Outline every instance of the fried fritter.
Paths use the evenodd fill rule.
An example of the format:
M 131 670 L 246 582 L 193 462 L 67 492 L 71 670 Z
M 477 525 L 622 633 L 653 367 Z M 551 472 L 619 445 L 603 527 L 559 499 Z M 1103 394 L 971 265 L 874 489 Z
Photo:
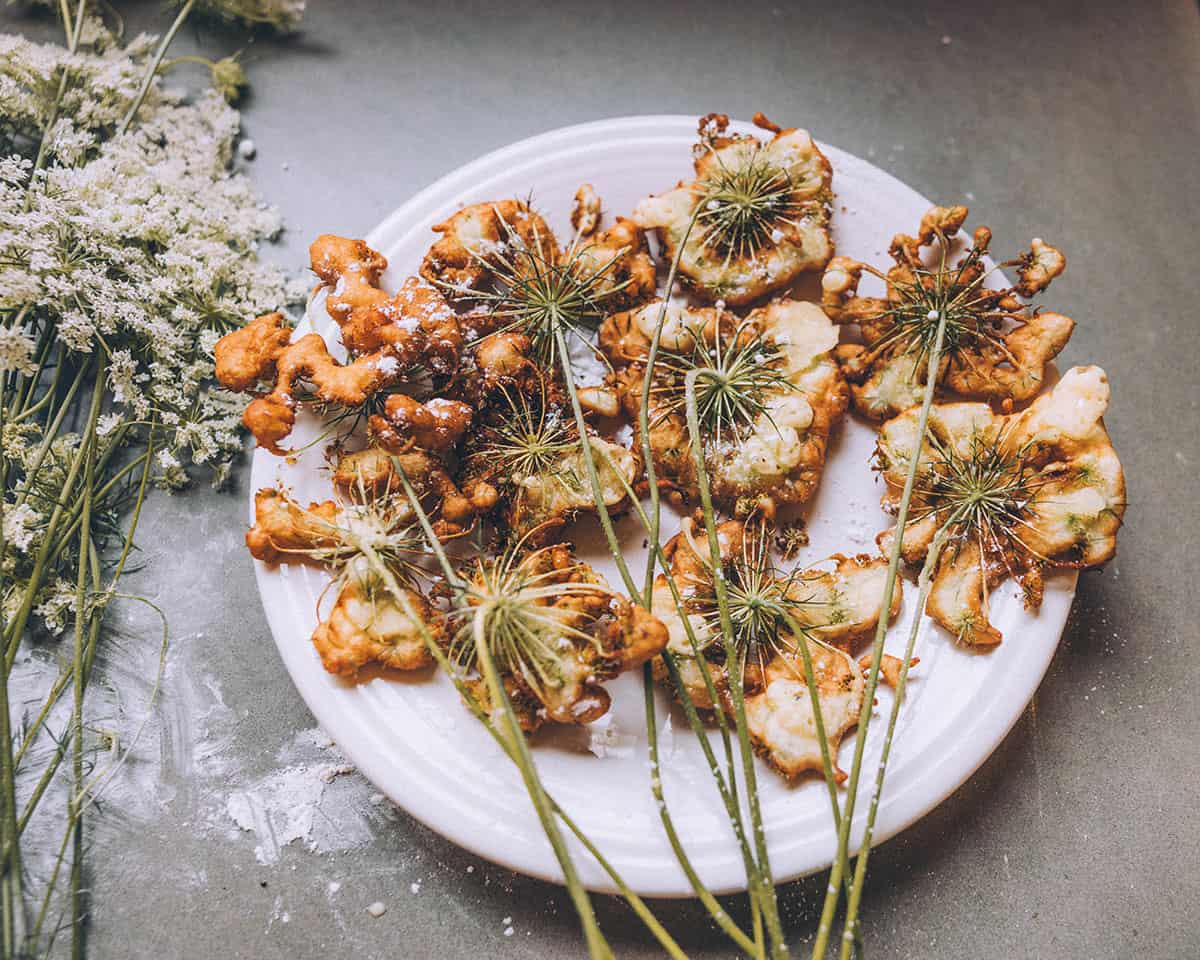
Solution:
M 561 544 L 526 552 L 511 549 L 497 558 L 478 560 L 467 573 L 467 605 L 450 614 L 452 658 L 466 671 L 477 670 L 476 623 L 482 617 L 481 629 L 524 730 L 532 733 L 547 720 L 568 724 L 588 724 L 607 713 L 611 700 L 602 683 L 655 657 L 667 644 L 667 630 L 659 620 L 612 589 L 601 575 L 575 556 L 570 545 Z M 481 678 L 468 679 L 471 690 L 487 712 L 495 707 Z
M 498 256 L 510 256 L 513 247 L 521 246 L 534 251 L 547 262 L 556 262 L 559 254 L 556 238 L 541 216 L 526 203 L 515 198 L 474 204 L 465 207 L 444 221 L 433 226 L 433 231 L 441 235 L 428 251 L 420 268 L 421 277 L 444 291 L 452 298 L 470 297 L 471 292 L 484 288 L 492 282 Z
M 1091 568 L 1103 564 L 1115 554 L 1117 532 L 1126 508 L 1123 471 L 1101 419 L 1109 401 L 1109 386 L 1103 370 L 1094 366 L 1072 368 L 1055 387 L 1018 414 L 998 415 L 983 403 L 957 403 L 932 406 L 903 544 L 903 558 L 912 563 L 922 562 L 937 539 L 945 539 L 934 570 L 926 613 L 968 645 L 986 646 L 1001 642 L 1001 634 L 988 620 L 988 591 L 1010 576 L 1020 580 L 1028 608 L 1040 606 L 1043 570 L 1059 567 Z M 887 487 L 884 508 L 896 509 L 916 445 L 919 411 L 914 408 L 881 426 L 876 456 Z M 880 547 L 889 551 L 894 529 L 879 535 Z
M 842 735 L 858 721 L 864 687 L 862 673 L 846 651 L 873 632 L 879 618 L 886 575 L 886 561 L 878 557 L 836 555 L 810 569 L 785 575 L 776 570 L 766 551 L 766 530 L 731 520 L 718 524 L 718 537 L 736 649 L 739 654 L 749 732 L 756 747 L 784 776 L 793 777 L 807 770 L 823 769 L 799 643 L 805 643 L 811 658 L 829 747 L 834 755 Z M 689 626 L 708 668 L 723 710 L 730 712 L 726 651 L 720 636 L 719 614 L 706 535 L 686 520 L 679 534 L 663 548 L 670 561 L 670 572 L 657 576 L 652 593 L 652 612 L 665 624 L 669 635 L 668 650 L 675 655 L 681 681 L 699 710 L 715 709 L 688 631 Z M 686 624 L 674 599 L 671 580 L 682 597 Z M 789 614 L 804 634 L 796 635 L 781 612 Z M 893 595 L 892 617 L 899 610 L 900 590 Z M 657 676 L 665 677 L 665 668 L 656 669 Z
M 280 490 L 267 488 L 255 494 L 256 521 L 245 537 L 252 556 L 266 563 L 307 563 L 333 571 L 336 600 L 311 637 L 326 670 L 350 678 L 362 667 L 375 662 L 394 669 L 411 670 L 428 665 L 432 660 L 419 630 L 405 610 L 402 598 L 393 595 L 365 557 L 364 544 L 392 565 L 402 562 L 406 553 L 418 557 L 423 543 L 411 529 L 413 513 L 405 498 L 377 492 L 368 503 L 341 505 L 331 500 L 304 506 Z M 398 576 L 397 583 L 416 615 L 426 623 L 434 637 L 441 638 L 442 624 L 422 594 Z M 368 488 L 360 481 L 356 488 L 360 495 Z
M 791 286 L 803 273 L 822 269 L 833 255 L 830 221 L 832 167 L 807 132 L 797 129 L 782 130 L 759 116 L 755 121 L 776 133 L 770 141 L 726 132 L 728 117 L 713 114 L 700 120 L 700 141 L 695 150 L 695 180 L 639 202 L 632 219 L 643 228 L 656 229 L 668 260 L 673 260 L 682 244 L 678 273 L 701 298 L 740 306 Z
M 546 542 L 579 513 L 595 512 L 597 507 L 577 426 L 569 408 L 547 388 L 531 397 L 502 393 L 482 415 L 481 427 L 464 446 L 459 483 L 470 498 L 477 501 L 494 500 L 496 519 L 507 537 L 535 544 Z M 588 441 L 606 507 L 614 513 L 626 503 L 626 485 L 633 487 L 640 472 L 640 461 L 636 454 L 588 429 Z
M 714 501 L 740 517 L 756 512 L 773 519 L 777 506 L 804 503 L 813 494 L 823 466 L 829 434 L 847 407 L 847 388 L 831 353 L 837 342 L 837 329 L 815 304 L 781 298 L 753 311 L 742 321 L 718 308 L 690 308 L 674 304 L 668 305 L 652 379 L 648 419 L 657 478 L 683 502 L 696 503 L 699 495 L 686 422 L 685 375 L 698 370 L 697 391 L 706 465 Z M 601 327 L 599 343 L 617 371 L 616 384 L 626 411 L 637 424 L 649 351 L 662 303 L 658 301 L 608 318 Z M 635 448 L 641 450 L 640 432 Z
M 991 272 L 984 263 L 992 235 L 986 226 L 976 229 L 971 247 L 955 260 L 951 246 L 968 212 L 965 206 L 931 208 L 922 219 L 917 237 L 898 234 L 889 249 L 895 264 L 884 275 L 867 265 L 842 256 L 831 260 L 822 278 L 822 304 L 835 323 L 858 325 L 864 343 L 842 345 L 837 354 L 850 385 L 855 410 L 873 419 L 885 419 L 921 402 L 928 361 L 940 314 L 946 314 L 943 354 L 938 374 L 939 398 L 980 400 L 996 403 L 1027 401 L 1042 387 L 1046 365 L 1063 349 L 1075 323 L 1061 314 L 1035 311 L 1022 300 L 1040 293 L 1065 267 L 1065 258 L 1054 248 L 1035 238 L 1027 254 L 999 266 L 1016 268 L 1018 285 L 994 290 L 984 284 Z M 886 298 L 862 297 L 856 294 L 864 270 L 886 280 Z
M 406 380 L 418 367 L 445 376 L 456 369 L 463 340 L 456 315 L 436 289 L 417 278 L 408 278 L 395 295 L 389 295 L 377 286 L 388 261 L 361 241 L 323 234 L 311 245 L 312 268 L 328 289 L 325 307 L 340 329 L 342 342 L 351 357 L 345 364 L 335 358 L 319 333 L 308 334 L 293 342 L 285 317 L 277 313 L 265 315 L 222 338 L 215 347 L 216 377 L 226 388 L 242 392 L 252 390 L 260 382 L 273 382 L 272 389 L 253 398 L 242 419 L 259 444 L 277 454 L 288 453 L 281 445 L 293 429 L 299 405 L 306 400 L 343 407 L 358 407 L 381 390 Z
M 362 556 L 352 559 L 342 574 L 340 591 L 330 612 L 313 633 L 312 640 L 326 670 L 345 677 L 354 677 L 360 668 L 377 662 L 387 668 L 406 671 L 420 669 L 434 662 L 419 628 L 409 616 L 402 602 L 396 598 L 369 566 Z M 401 585 L 414 615 L 423 621 L 435 641 L 441 640 L 443 630 L 441 621 L 425 598 L 417 591 Z

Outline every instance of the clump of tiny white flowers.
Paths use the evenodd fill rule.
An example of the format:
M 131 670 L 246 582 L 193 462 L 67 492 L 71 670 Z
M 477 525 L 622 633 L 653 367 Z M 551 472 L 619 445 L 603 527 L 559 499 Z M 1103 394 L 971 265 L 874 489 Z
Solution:
M 84 699 L 98 648 L 110 641 L 104 611 L 119 597 L 143 500 L 150 483 L 175 491 L 204 475 L 223 486 L 242 450 L 237 399 L 215 387 L 213 349 L 220 336 L 258 314 L 300 301 L 303 291 L 257 257 L 260 244 L 280 231 L 280 221 L 231 165 L 240 116 L 229 105 L 247 81 L 236 54 L 214 62 L 193 55 L 169 62 L 164 55 L 190 13 L 200 10 L 255 24 L 294 28 L 304 4 L 298 0 L 182 0 L 162 41 L 143 35 L 121 45 L 98 18 L 113 11 L 99 0 L 75 0 L 51 6 L 63 23 L 66 46 L 36 44 L 15 36 L 0 36 L 0 466 L 0 632 L 9 663 L 0 673 L 0 691 L 19 725 L 0 742 L 0 811 L 10 811 L 0 832 L 16 836 L 0 853 L 0 875 L 26 877 L 28 885 L 0 883 L 0 956 L 48 956 L 55 937 L 70 930 L 72 955 L 81 954 L 85 874 L 79 863 L 63 864 L 86 811 L 107 779 L 90 773 L 92 752 L 109 749 Z M 35 690 L 11 672 L 14 654 L 27 657 L 50 636 L 70 631 L 75 641 L 57 647 L 63 671 Z M 193 99 L 163 89 L 160 76 L 175 62 L 207 63 L 215 89 Z M 49 821 L 63 816 L 61 839 L 35 829 L 16 831 L 14 810 Z
M 151 478 L 165 489 L 182 490 L 200 470 L 222 485 L 242 450 L 238 401 L 213 383 L 213 347 L 219 336 L 256 315 L 297 301 L 303 292 L 278 269 L 257 260 L 258 245 L 280 231 L 279 215 L 256 198 L 248 180 L 230 169 L 240 116 L 216 91 L 190 101 L 153 83 L 127 132 L 114 135 L 139 92 L 153 48 L 153 38 L 139 37 L 122 47 L 93 20 L 78 51 L 0 35 L 0 100 L 6 120 L 0 127 L 0 366 L 9 418 L 4 424 L 5 492 L 3 507 L 4 600 L 30 586 L 26 580 L 79 438 L 77 433 L 45 437 L 46 413 L 20 417 L 22 391 L 30 407 L 56 375 L 62 388 L 79 376 L 75 407 L 88 400 L 94 370 L 103 370 L 105 397 L 94 427 L 97 454 L 105 468 L 96 489 L 152 441 Z M 47 625 L 61 630 L 64 610 L 51 562 L 34 599 Z M 130 483 L 116 483 L 97 507 L 98 518 L 119 512 Z M 63 551 L 63 579 L 74 560 Z M 44 127 L 43 157 L 35 162 Z

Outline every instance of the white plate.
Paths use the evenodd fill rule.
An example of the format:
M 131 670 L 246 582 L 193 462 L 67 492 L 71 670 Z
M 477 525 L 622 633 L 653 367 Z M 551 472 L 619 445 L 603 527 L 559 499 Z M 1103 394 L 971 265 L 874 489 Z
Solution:
M 325 673 L 309 640 L 326 576 L 306 568 L 256 566 L 265 611 L 280 653 L 303 699 L 343 751 L 382 791 L 429 827 L 492 862 L 559 883 L 561 875 L 516 771 L 460 702 L 448 679 L 434 674 L 350 684 Z M 1074 573 L 1050 576 L 1039 614 L 1025 612 L 1013 584 L 1005 584 L 992 598 L 991 617 L 1006 641 L 990 654 L 972 654 L 954 646 L 949 635 L 926 623 L 874 833 L 881 842 L 921 817 L 957 788 L 994 750 L 1034 694 L 1059 640 L 1074 592 Z M 638 199 L 688 176 L 696 123 L 693 117 L 659 116 L 609 120 L 557 130 L 496 151 L 452 173 L 401 206 L 366 238 L 391 264 L 383 283 L 390 290 L 416 269 L 433 236 L 429 227 L 465 203 L 530 194 L 556 230 L 566 237 L 572 194 L 583 181 L 593 183 L 608 215 L 629 212 Z M 544 784 L 637 892 L 653 896 L 686 896 L 692 893 L 665 840 L 648 781 L 639 671 L 609 684 L 614 702 L 610 715 L 592 726 L 538 734 L 534 752 Z M 705 883 L 716 892 L 740 891 L 745 885 L 741 858 L 693 735 L 660 692 L 659 712 L 666 798 L 689 854 Z M 835 440 L 809 517 L 811 544 L 800 558 L 806 564 L 836 552 L 874 551 L 874 534 L 890 525 L 878 506 L 880 486 L 870 466 L 875 434 L 870 425 L 848 418 Z M 875 166 L 835 148 L 822 145 L 834 167 L 834 226 L 838 252 L 881 265 L 894 232 L 913 231 L 930 202 Z M 790 786 L 760 763 L 759 783 L 773 870 L 780 881 L 816 871 L 830 864 L 836 845 L 826 789 L 818 777 Z M 260 449 L 253 458 L 252 491 L 282 479 L 301 497 L 323 499 L 331 493 L 319 448 L 290 465 Z M 571 846 L 583 881 L 595 890 L 612 890 L 609 878 L 579 845 Z M 878 754 L 891 693 L 881 687 L 866 753 L 870 771 Z M 641 531 L 628 519 L 620 527 L 634 569 L 645 563 Z M 887 647 L 903 647 L 915 592 L 910 586 Z M 318 306 L 309 319 L 322 333 L 337 332 Z M 598 539 L 588 537 L 584 557 L 603 560 Z M 313 436 L 313 424 L 300 424 L 295 441 Z M 672 534 L 678 519 L 667 511 L 663 536 Z M 848 768 L 853 735 L 842 747 L 842 766 Z M 616 582 L 615 570 L 597 563 Z

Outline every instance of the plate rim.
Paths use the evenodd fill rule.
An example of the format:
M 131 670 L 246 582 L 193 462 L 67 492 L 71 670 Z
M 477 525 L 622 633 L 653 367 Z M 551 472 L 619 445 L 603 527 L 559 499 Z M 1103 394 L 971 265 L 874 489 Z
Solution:
M 390 799 L 425 826 L 453 844 L 502 867 L 560 886 L 564 881 L 548 846 L 530 856 L 479 840 L 474 832 L 454 830 L 455 814 L 446 812 L 434 799 L 418 790 L 404 790 L 383 758 L 360 739 L 361 729 L 317 681 L 323 678 L 311 669 L 311 649 L 297 643 L 286 612 L 267 600 L 275 588 L 266 578 L 277 571 L 254 559 L 256 586 L 272 637 L 291 680 L 313 716 L 351 762 Z M 996 750 L 1032 701 L 1058 648 L 1074 598 L 1077 573 L 1058 576 L 1062 591 L 1061 621 L 1049 629 L 1056 637 L 1034 656 L 1022 661 L 1027 695 L 994 701 L 963 734 L 987 749 L 943 752 L 935 765 L 924 768 L 923 782 L 936 777 L 938 788 L 924 793 L 911 788 L 887 798 L 871 843 L 875 848 L 934 810 L 965 783 Z M 374 248 L 387 247 L 429 217 L 430 208 L 454 205 L 484 170 L 493 170 L 498 162 L 537 150 L 603 134 L 661 132 L 673 141 L 685 129 L 694 136 L 696 117 L 680 114 L 651 114 L 620 116 L 554 128 L 496 148 L 456 168 L 414 193 L 369 231 L 364 240 Z M 872 175 L 931 204 L 922 194 L 868 160 L 818 140 L 821 149 L 869 169 Z M 256 446 L 251 459 L 249 502 L 251 523 L 254 516 L 254 498 L 261 476 L 281 459 Z M 666 898 L 693 898 L 691 886 L 637 883 L 628 876 L 622 877 L 639 895 Z M 780 883 L 826 870 L 828 863 L 798 870 L 776 869 Z M 740 882 L 707 884 L 716 894 L 744 892 L 744 876 Z M 584 883 L 591 890 L 610 894 L 618 892 L 605 873 L 603 881 Z M 733 129 L 754 130 L 750 124 L 734 121 Z M 834 162 L 835 189 L 839 166 Z

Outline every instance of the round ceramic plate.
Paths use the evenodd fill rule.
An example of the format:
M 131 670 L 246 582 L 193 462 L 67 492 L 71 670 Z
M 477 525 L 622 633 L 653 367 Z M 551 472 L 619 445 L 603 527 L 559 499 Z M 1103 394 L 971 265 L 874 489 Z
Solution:
M 353 762 L 395 802 L 448 839 L 500 865 L 557 882 L 562 877 L 516 770 L 460 701 L 448 679 L 432 671 L 349 683 L 324 672 L 310 640 L 327 577 L 312 568 L 258 565 L 257 575 L 265 610 L 284 663 L 313 714 Z M 992 596 L 991 617 L 1006 639 L 995 651 L 976 655 L 955 646 L 950 636 L 926 622 L 891 759 L 874 837 L 881 842 L 921 817 L 956 789 L 994 750 L 1034 694 L 1059 640 L 1074 592 L 1074 574 L 1050 576 L 1039 613 L 1026 613 L 1011 582 Z M 383 285 L 390 290 L 415 271 L 434 236 L 429 228 L 465 204 L 529 194 L 560 236 L 569 236 L 570 201 L 580 183 L 593 183 L 608 217 L 689 176 L 696 121 L 691 117 L 657 116 L 610 120 L 561 129 L 500 149 L 450 174 L 397 209 L 365 239 L 390 261 Z M 684 897 L 692 892 L 666 841 L 648 781 L 640 671 L 611 682 L 612 712 L 590 727 L 542 731 L 533 740 L 533 752 L 545 786 L 639 894 Z M 740 855 L 694 736 L 660 691 L 658 712 L 666 799 L 695 868 L 709 888 L 726 893 L 746 886 Z M 870 466 L 875 434 L 870 424 L 848 417 L 833 440 L 820 488 L 808 511 L 810 543 L 797 562 L 806 566 L 833 553 L 875 552 L 874 536 L 891 523 L 879 508 L 880 484 Z M 838 253 L 882 265 L 893 233 L 914 230 L 930 201 L 872 165 L 833 147 L 822 145 L 834 168 L 834 231 Z M 772 866 L 780 881 L 816 871 L 831 863 L 836 844 L 826 788 L 818 776 L 791 785 L 760 763 L 759 785 Z M 260 449 L 254 457 L 251 491 L 283 481 L 301 498 L 324 499 L 331 493 L 320 444 L 289 463 Z M 573 533 L 583 555 L 619 583 L 591 523 L 583 521 Z M 611 890 L 610 879 L 577 843 L 572 848 L 582 879 L 594 890 Z M 620 525 L 626 555 L 635 570 L 644 562 L 643 534 L 629 518 Z M 914 590 L 909 588 L 887 648 L 899 653 L 911 618 Z M 315 302 L 306 321 L 333 341 L 337 330 Z M 866 761 L 872 771 L 884 730 L 883 721 L 871 724 Z M 294 437 L 297 447 L 316 434 L 317 424 L 301 422 Z M 875 718 L 886 716 L 892 694 L 881 686 Z M 674 534 L 679 518 L 666 510 L 663 537 Z M 842 746 L 841 765 L 848 768 L 852 733 Z M 798 293 L 814 296 L 815 279 Z

